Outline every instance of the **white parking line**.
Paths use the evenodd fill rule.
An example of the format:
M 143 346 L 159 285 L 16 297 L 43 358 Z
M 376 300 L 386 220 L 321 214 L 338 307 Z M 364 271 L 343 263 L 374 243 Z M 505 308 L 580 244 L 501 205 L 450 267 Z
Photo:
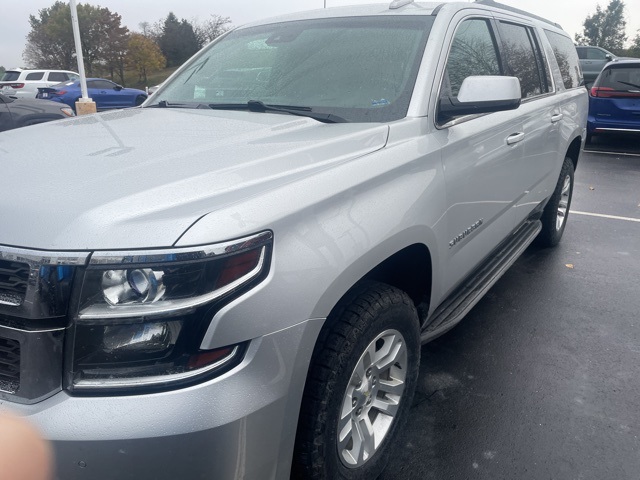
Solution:
M 595 213 L 570 210 L 570 213 L 573 214 L 588 216 L 604 218 L 610 219 L 627 221 L 640 223 L 640 218 L 625 217 L 612 215 L 601 214 Z
M 586 153 L 598 154 L 611 155 L 629 156 L 636 157 L 640 157 L 640 154 L 636 153 L 626 152 L 604 151 L 596 150 L 592 150 L 585 148 L 584 151 Z

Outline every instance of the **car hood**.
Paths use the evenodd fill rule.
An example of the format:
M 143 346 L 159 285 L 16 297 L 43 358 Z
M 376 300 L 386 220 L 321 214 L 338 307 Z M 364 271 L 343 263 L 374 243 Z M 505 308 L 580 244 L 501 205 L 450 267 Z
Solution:
M 382 148 L 387 140 L 388 126 L 378 124 L 323 124 L 311 119 L 278 114 L 184 109 L 145 108 L 124 110 L 82 117 L 20 129 L 0 135 L 0 164 L 2 183 L 0 191 L 0 244 L 51 250 L 92 250 L 164 247 L 173 245 L 188 228 L 204 215 L 283 186 L 321 170 Z M 218 232 L 213 236 L 222 241 L 231 232 Z

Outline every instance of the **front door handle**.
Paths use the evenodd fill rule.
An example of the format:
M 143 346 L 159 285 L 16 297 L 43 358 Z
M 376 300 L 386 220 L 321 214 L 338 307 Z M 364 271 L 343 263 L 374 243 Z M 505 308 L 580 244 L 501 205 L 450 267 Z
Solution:
M 508 145 L 512 145 L 517 143 L 523 140 L 525 136 L 525 132 L 519 132 L 511 135 L 507 138 L 507 143 Z
M 560 114 L 552 115 L 551 120 L 552 123 L 556 123 L 562 119 L 564 115 L 561 112 Z

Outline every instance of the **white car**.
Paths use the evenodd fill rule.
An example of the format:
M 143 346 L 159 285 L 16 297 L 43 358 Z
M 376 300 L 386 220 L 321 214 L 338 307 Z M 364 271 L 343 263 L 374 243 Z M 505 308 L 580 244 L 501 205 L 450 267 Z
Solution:
M 7 70 L 0 79 L 0 92 L 6 95 L 35 98 L 39 88 L 49 87 L 60 83 L 79 78 L 79 74 L 75 72 L 63 70 L 49 70 L 45 69 L 33 70 L 26 70 L 16 69 Z

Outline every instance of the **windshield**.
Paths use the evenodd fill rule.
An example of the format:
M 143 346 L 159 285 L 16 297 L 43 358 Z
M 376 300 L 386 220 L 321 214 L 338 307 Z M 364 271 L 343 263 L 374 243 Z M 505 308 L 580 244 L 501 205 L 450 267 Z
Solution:
M 310 20 L 273 24 L 234 31 L 194 58 L 186 69 L 166 86 L 149 106 L 183 106 L 194 105 L 220 108 L 246 104 L 250 101 L 258 101 L 270 106 L 305 107 L 316 113 L 336 115 L 348 121 L 359 122 L 382 122 L 396 120 L 406 115 L 416 75 L 433 18 L 429 16 L 398 16 L 394 17 L 364 17 Z

